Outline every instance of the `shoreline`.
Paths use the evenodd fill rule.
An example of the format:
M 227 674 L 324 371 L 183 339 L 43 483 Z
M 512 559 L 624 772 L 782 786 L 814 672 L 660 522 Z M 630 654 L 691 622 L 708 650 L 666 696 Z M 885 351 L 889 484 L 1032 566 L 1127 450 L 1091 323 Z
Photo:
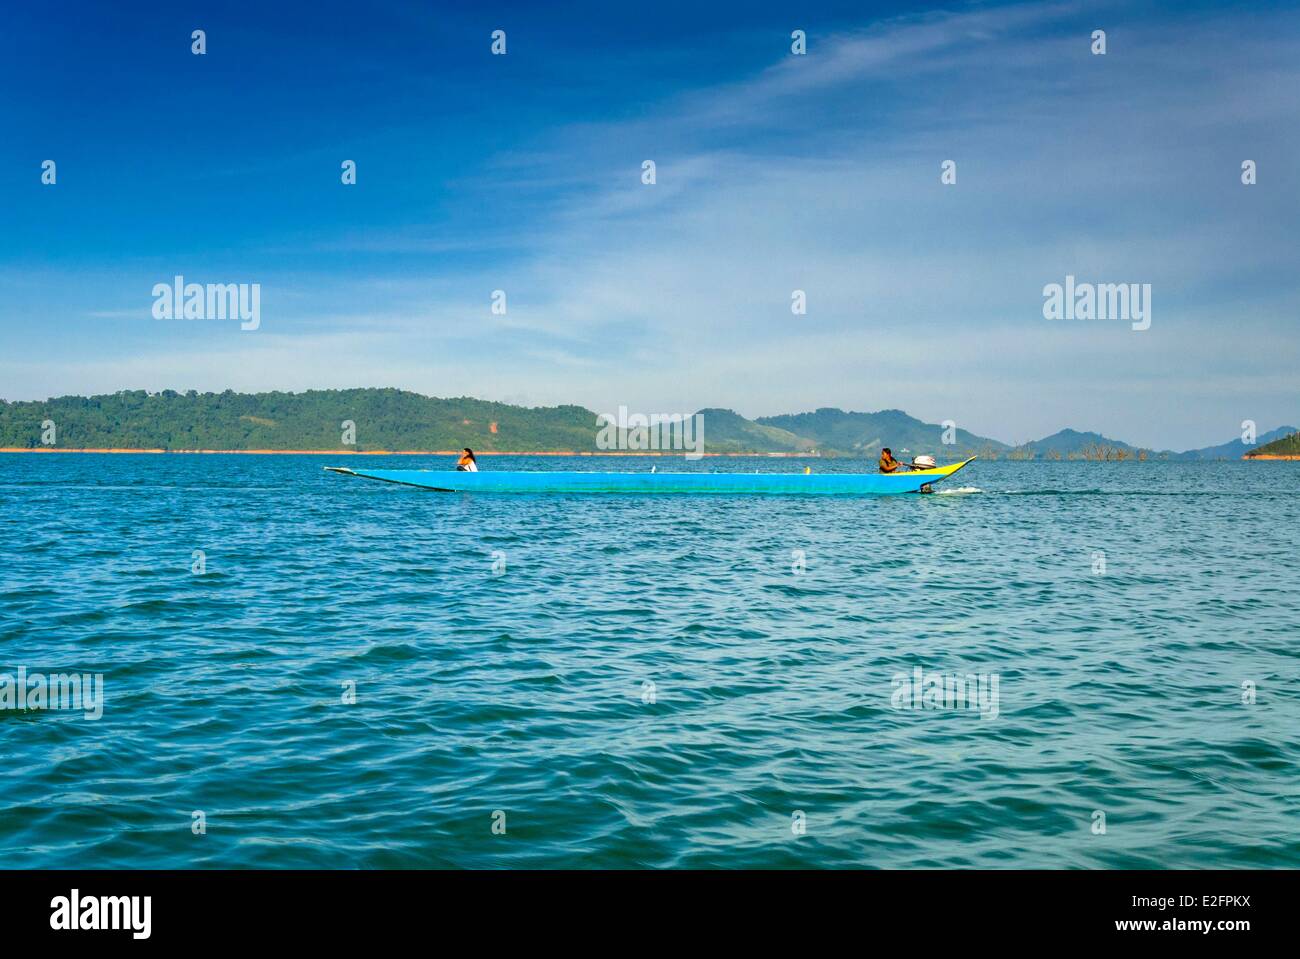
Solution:
M 206 449 L 122 448 L 8 447 L 0 447 L 0 453 L 66 454 L 175 455 L 291 455 L 354 456 L 459 456 L 462 450 L 358 450 L 260 449 L 230 450 Z M 488 451 L 478 450 L 476 456 L 562 457 L 683 457 L 687 451 L 571 451 L 559 450 L 537 451 Z M 820 459 L 827 458 L 818 453 L 771 451 L 751 451 L 747 452 L 708 452 L 697 455 L 703 458 L 763 458 Z M 1239 461 L 1300 461 L 1300 454 L 1244 454 Z M 1066 458 L 1059 461 L 1039 460 L 1024 460 L 1046 462 L 1086 461 L 1078 458 Z M 990 457 L 1010 461 L 1017 461 L 1016 457 Z
M 107 454 L 222 455 L 317 455 L 340 456 L 365 455 L 405 456 L 459 456 L 462 450 L 352 450 L 264 449 L 230 450 L 200 449 L 123 448 L 0 447 L 0 453 L 74 454 L 78 453 Z M 630 456 L 679 457 L 686 455 L 687 451 L 485 451 L 479 450 L 475 456 L 625 457 Z M 821 458 L 819 454 L 784 452 L 714 452 L 698 454 L 703 457 Z

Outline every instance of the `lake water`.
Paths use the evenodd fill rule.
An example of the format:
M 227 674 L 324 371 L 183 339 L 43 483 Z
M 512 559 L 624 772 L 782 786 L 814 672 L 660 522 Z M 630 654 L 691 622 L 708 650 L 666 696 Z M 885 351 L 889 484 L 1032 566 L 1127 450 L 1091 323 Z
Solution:
M 446 458 L 384 457 L 0 454 L 0 672 L 103 674 L 102 717 L 75 710 L 0 709 L 0 853 L 8 867 L 1300 867 L 1300 463 L 976 463 L 953 484 L 980 492 L 872 499 L 445 495 L 324 473 L 321 465 L 445 466 Z M 490 457 L 483 468 L 802 470 L 793 460 L 707 459 L 701 462 Z M 863 463 L 809 460 L 814 470 L 871 468 Z M 968 676 L 973 706 L 955 698 Z

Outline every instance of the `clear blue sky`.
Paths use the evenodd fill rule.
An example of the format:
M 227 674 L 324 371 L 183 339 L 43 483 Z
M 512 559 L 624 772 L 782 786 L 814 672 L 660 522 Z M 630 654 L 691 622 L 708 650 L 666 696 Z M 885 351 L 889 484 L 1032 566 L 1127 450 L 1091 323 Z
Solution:
M 379 3 L 92 3 L 10 5 L 0 48 L 0 398 L 21 399 L 125 389 L 248 390 L 394 385 L 426 393 L 667 412 L 722 405 L 752 416 L 829 406 L 899 409 L 1013 442 L 1072 426 L 1166 449 L 1227 441 L 1250 418 L 1263 430 L 1300 422 L 1300 20 L 1294 5 L 1264 3 L 608 4 Z M 192 281 L 261 283 L 262 328 L 246 333 L 232 322 L 153 320 L 151 288 L 178 273 Z M 1121 322 L 1044 320 L 1042 287 L 1065 278 L 1152 284 L 1152 328 L 1139 334 Z M 790 55 L 791 30 L 807 31 L 808 55 Z M 507 56 L 490 55 L 492 30 L 507 31 Z M 1241 185 L 1241 162 L 1257 161 L 1259 184 Z M 1107 55 L 1089 53 L 1092 30 L 1107 31 Z M 340 184 L 342 161 L 357 161 L 358 185 Z M 791 315 L 793 289 L 807 291 L 808 315 Z M 207 55 L 190 53 L 192 29 L 207 31 Z M 957 162 L 957 185 L 940 184 L 940 163 Z M 40 184 L 43 160 L 57 161 L 57 185 Z M 507 315 L 489 312 L 494 289 L 507 291 Z M 658 164 L 654 187 L 639 180 L 645 159 Z

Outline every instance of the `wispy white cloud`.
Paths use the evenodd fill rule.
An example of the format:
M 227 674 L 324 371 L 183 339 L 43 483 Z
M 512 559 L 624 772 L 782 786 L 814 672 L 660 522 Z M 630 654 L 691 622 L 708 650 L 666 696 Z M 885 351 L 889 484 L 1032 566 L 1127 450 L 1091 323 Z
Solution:
M 94 362 L 0 365 L 14 396 L 65 381 L 70 390 L 132 386 L 224 388 L 396 385 L 425 391 L 659 409 L 730 406 L 753 416 L 822 405 L 900 407 L 935 420 L 960 413 L 974 431 L 1019 440 L 1071 425 L 1157 446 L 1190 446 L 1223 439 L 1241 419 L 1296 420 L 1296 223 L 1300 192 L 1285 160 L 1300 150 L 1300 33 L 1295 12 L 1268 10 L 1249 22 L 1188 14 L 1177 22 L 1145 23 L 1111 6 L 1108 56 L 1087 53 L 1095 6 L 1031 4 L 901 19 L 810 40 L 808 57 L 781 56 L 752 76 L 682 94 L 620 122 L 575 124 L 501 154 L 457 188 L 485 206 L 482 217 L 325 233 L 263 245 L 269 315 L 257 339 L 197 330 L 205 348 L 134 326 Z M 1096 280 L 1153 284 L 1153 329 L 1053 325 L 1041 317 L 1041 288 L 1069 273 Z M 82 308 L 129 327 L 125 304 L 99 301 Z M 1260 186 L 1241 187 L 1237 171 L 1246 157 L 1260 162 Z M 507 317 L 492 316 L 487 297 L 498 287 L 510 296 Z M 939 163 L 957 160 L 958 185 L 940 185 Z M 658 184 L 639 183 L 642 159 L 658 163 Z M 359 257 L 338 273 L 314 269 L 313 262 Z M 808 315 L 789 312 L 794 288 L 808 292 Z

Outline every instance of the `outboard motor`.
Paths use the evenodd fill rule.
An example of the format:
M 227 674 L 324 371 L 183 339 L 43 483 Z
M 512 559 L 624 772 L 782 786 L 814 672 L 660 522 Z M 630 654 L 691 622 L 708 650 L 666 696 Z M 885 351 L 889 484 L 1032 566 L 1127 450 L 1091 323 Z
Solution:
M 932 455 L 924 454 L 915 456 L 912 461 L 911 466 L 911 470 L 923 470 L 935 468 L 936 464 L 935 458 Z M 921 486 L 919 492 L 924 493 L 933 493 L 933 488 L 931 484 L 927 483 Z

